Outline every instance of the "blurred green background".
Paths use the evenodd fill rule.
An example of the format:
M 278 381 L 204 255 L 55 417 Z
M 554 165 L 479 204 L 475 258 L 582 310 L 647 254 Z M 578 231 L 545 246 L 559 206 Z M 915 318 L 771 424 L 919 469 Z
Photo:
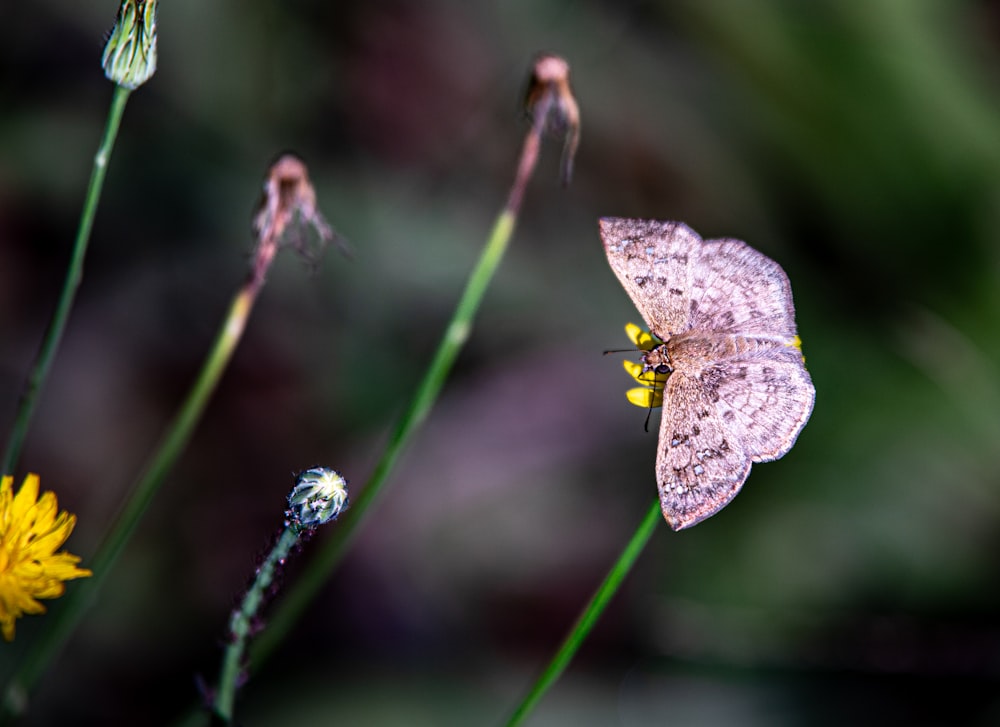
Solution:
M 353 262 L 330 253 L 317 274 L 290 254 L 281 254 L 210 410 L 89 615 L 37 692 L 27 724 L 168 724 L 197 700 L 196 676 L 215 682 L 229 611 L 279 525 L 293 472 L 318 464 L 337 467 L 359 488 L 430 357 L 509 186 L 525 129 L 518 103 L 533 55 L 550 50 L 569 60 L 583 121 L 574 184 L 558 187 L 559 143 L 546 145 L 513 241 L 451 380 L 343 564 L 288 642 L 243 690 L 236 714 L 242 724 L 496 725 L 513 707 L 654 500 L 655 428 L 622 395 L 631 382 L 604 349 L 627 345 L 621 326 L 639 318 L 606 264 L 595 221 L 603 214 L 684 220 L 705 237 L 738 236 L 780 262 L 791 278 L 807 361 L 818 391 L 815 412 L 791 454 L 754 469 L 743 493 L 717 516 L 682 534 L 661 527 L 594 634 L 532 719 L 538 725 L 994 724 L 1000 721 L 1000 54 L 1000 7 L 992 2 L 909 0 L 680 0 L 657 2 L 352 3 L 170 0 L 159 11 L 159 72 L 131 97 L 113 156 L 77 306 L 21 461 L 80 518 L 68 549 L 87 558 L 191 382 L 248 263 L 251 215 L 267 165 L 286 149 L 308 162 L 323 212 L 355 249 Z M 112 89 L 98 63 L 118 3 L 44 0 L 0 5 L 0 434 L 6 434 L 21 384 L 57 297 Z M 4 670 L 47 622 L 36 616 L 19 621 L 16 642 L 0 647 Z

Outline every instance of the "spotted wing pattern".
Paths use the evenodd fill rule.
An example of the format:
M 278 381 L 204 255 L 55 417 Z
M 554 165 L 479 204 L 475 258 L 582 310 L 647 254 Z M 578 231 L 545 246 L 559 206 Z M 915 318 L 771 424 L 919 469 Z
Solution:
M 688 527 L 714 514 L 732 500 L 747 478 L 752 463 L 778 459 L 790 449 L 810 414 L 814 399 L 814 389 L 800 358 L 784 357 L 775 348 L 770 355 L 720 361 L 699 371 L 675 370 L 668 378 L 661 421 L 656 471 L 662 509 L 667 522 L 676 530 Z
M 610 265 L 652 332 L 662 339 L 687 329 L 690 312 L 692 265 L 703 245 L 701 238 L 683 223 L 610 218 L 602 218 L 600 222 L 600 230 Z

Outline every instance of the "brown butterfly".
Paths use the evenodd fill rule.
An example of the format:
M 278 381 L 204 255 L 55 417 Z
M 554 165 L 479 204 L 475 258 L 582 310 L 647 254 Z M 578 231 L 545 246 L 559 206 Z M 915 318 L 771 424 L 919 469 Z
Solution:
M 704 240 L 684 223 L 615 218 L 600 219 L 600 232 L 610 266 L 640 312 L 651 332 L 663 342 L 641 355 L 643 370 L 669 375 L 665 383 L 656 470 L 661 505 L 665 519 L 674 530 L 689 527 L 718 512 L 740 491 L 753 463 L 776 460 L 789 451 L 812 412 L 816 392 L 805 366 L 796 330 L 790 282 L 779 264 L 737 239 Z

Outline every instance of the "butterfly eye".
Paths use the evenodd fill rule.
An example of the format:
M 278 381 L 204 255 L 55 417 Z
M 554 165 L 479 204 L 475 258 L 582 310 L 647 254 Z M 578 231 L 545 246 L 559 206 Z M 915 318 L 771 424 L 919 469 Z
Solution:
M 666 364 L 660 364 L 653 369 L 656 374 L 665 375 L 671 373 L 671 368 Z

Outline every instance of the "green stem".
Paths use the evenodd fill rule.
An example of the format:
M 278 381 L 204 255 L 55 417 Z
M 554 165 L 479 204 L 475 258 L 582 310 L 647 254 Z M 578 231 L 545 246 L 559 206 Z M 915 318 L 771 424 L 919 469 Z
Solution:
M 252 622 L 259 609 L 274 579 L 274 575 L 279 564 L 283 563 L 299 539 L 300 531 L 298 527 L 286 527 L 275 546 L 257 572 L 257 577 L 245 596 L 239 609 L 233 612 L 230 623 L 231 641 L 226 650 L 221 671 L 218 690 L 215 698 L 214 707 L 217 715 L 228 724 L 232 722 L 235 696 L 242 671 L 243 656 L 247 639 L 253 629 Z
M 474 316 L 505 252 L 514 229 L 527 185 L 533 174 L 539 154 L 542 133 L 551 101 L 546 99 L 543 108 L 535 114 L 532 126 L 525 138 L 516 173 L 504 208 L 498 217 L 431 363 L 413 398 L 392 434 L 388 444 L 369 479 L 336 534 L 325 543 L 316 556 L 278 606 L 267 627 L 250 647 L 251 668 L 256 667 L 272 653 L 317 594 L 346 551 L 367 511 L 377 500 L 391 471 L 404 447 L 430 410 L 457 356 L 470 334 Z
M 187 443 L 243 332 L 250 311 L 260 288 L 258 282 L 251 277 L 235 297 L 210 354 L 188 396 L 95 555 L 86 565 L 94 572 L 93 577 L 70 586 L 71 594 L 50 615 L 47 627 L 29 652 L 7 687 L 4 709 L 10 711 L 29 692 L 76 625 L 92 601 L 156 492 Z
M 539 154 L 542 134 L 551 100 L 547 97 L 534 116 L 532 126 L 525 138 L 514 179 L 504 208 L 498 217 L 431 363 L 413 398 L 392 434 L 388 444 L 369 479 L 337 533 L 328 540 L 277 608 L 266 629 L 250 647 L 251 668 L 256 667 L 272 653 L 317 594 L 346 551 L 367 511 L 376 501 L 402 450 L 429 412 L 457 356 L 470 334 L 474 317 L 503 256 L 513 232 L 527 185 L 533 174 Z
M 89 566 L 96 575 L 85 583 L 98 583 L 108 572 L 137 525 L 139 520 L 176 460 L 184 449 L 240 339 L 259 288 L 244 286 L 233 300 L 228 314 L 217 336 L 212 349 L 196 381 L 125 505 Z
M 651 508 L 614 565 L 580 616 L 555 655 L 507 723 L 508 727 L 520 724 L 531 712 L 545 693 L 560 676 L 582 644 L 629 572 L 662 518 L 660 504 L 658 499 Z
M 59 301 L 21 394 L 13 426 L 3 457 L 1 474 L 14 474 L 28 429 L 37 405 L 39 394 L 46 381 L 65 328 L 83 273 L 83 265 L 108 165 L 130 90 L 116 84 L 102 140 L 95 157 L 70 263 Z
M 318 592 L 349 546 L 368 508 L 374 504 L 405 445 L 429 412 L 471 330 L 473 318 L 505 252 L 515 225 L 516 211 L 507 208 L 499 216 L 478 262 L 471 275 L 433 360 L 408 407 L 394 430 L 386 447 L 372 474 L 334 536 L 327 540 L 292 588 L 282 599 L 266 628 L 250 646 L 251 667 L 263 662 L 282 640 Z

